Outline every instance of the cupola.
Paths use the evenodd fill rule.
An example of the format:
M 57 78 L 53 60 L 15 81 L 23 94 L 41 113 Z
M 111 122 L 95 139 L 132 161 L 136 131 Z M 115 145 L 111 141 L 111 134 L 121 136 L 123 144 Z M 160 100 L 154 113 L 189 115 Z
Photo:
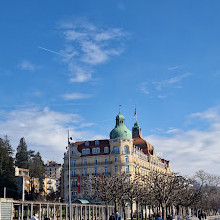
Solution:
M 125 119 L 124 117 L 119 111 L 119 113 L 116 117 L 116 123 L 115 127 L 110 133 L 110 139 L 118 139 L 123 138 L 128 139 L 132 139 L 132 135 L 130 130 L 125 126 L 125 121 L 124 123 Z

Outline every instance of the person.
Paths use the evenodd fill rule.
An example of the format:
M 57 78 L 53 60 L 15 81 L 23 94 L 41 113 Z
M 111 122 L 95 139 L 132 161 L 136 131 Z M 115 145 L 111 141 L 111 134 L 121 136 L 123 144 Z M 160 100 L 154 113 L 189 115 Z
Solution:
M 161 213 L 159 213 L 161 212 L 157 213 L 155 220 L 163 220 L 161 217 Z
M 167 218 L 167 220 L 172 220 L 174 218 L 170 215 L 168 215 Z
M 115 217 L 113 212 L 112 214 L 109 218 L 109 220 L 115 220 Z
M 119 213 L 117 211 L 116 213 L 116 220 L 121 220 L 121 217 Z

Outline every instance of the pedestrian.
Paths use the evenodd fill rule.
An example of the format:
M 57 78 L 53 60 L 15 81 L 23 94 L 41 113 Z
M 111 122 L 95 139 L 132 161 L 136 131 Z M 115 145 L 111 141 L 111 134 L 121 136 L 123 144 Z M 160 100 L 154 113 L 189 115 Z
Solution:
M 163 220 L 161 217 L 161 213 L 160 212 L 156 214 L 156 216 L 155 220 Z
M 121 220 L 121 216 L 117 211 L 116 214 L 116 220 Z
M 109 218 L 109 220 L 115 220 L 115 217 L 113 212 L 112 214 Z
M 174 218 L 170 215 L 168 215 L 167 218 L 167 220 L 172 220 Z

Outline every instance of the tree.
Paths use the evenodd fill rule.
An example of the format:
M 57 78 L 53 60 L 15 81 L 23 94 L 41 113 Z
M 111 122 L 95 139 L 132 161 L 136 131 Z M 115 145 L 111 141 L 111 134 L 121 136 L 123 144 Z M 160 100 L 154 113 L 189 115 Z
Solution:
M 23 136 L 20 140 L 20 142 L 17 148 L 16 159 L 15 165 L 20 168 L 23 168 L 28 169 L 29 155 L 29 151 L 28 153 L 27 146 L 25 140 L 25 139 Z
M 110 202 L 114 202 L 115 208 L 115 214 L 117 210 L 118 212 L 118 205 L 121 200 L 125 194 L 129 192 L 132 186 L 129 183 L 129 176 L 125 174 L 120 174 L 122 175 L 102 176 L 93 176 L 90 178 L 86 180 L 87 190 L 89 191 L 90 197 L 105 202 L 106 210 L 105 215 L 107 220 L 109 216 L 108 210 L 108 206 Z
M 3 190 L 5 186 L 7 190 L 7 197 L 17 198 L 17 188 L 15 174 L 14 164 L 14 160 L 12 156 L 13 154 L 13 150 L 7 137 L 6 135 L 4 139 L 0 138 L 0 190 L 0 196 L 3 197 Z
M 29 174 L 31 178 L 39 178 L 40 188 L 39 186 L 39 191 L 42 192 L 43 190 L 43 181 L 45 177 L 45 174 L 44 163 L 39 152 L 37 152 L 29 162 Z

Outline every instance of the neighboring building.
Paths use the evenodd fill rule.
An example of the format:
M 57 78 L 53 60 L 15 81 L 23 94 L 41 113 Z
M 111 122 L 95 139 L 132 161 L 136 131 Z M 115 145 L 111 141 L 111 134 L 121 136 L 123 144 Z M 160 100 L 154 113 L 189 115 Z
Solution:
M 46 165 L 45 163 L 45 173 L 44 186 L 44 190 L 46 195 L 50 194 L 50 193 L 58 191 L 60 187 L 60 181 L 61 175 L 62 165 L 57 163 L 54 161 L 48 161 Z
M 22 194 L 23 188 L 24 186 L 24 193 L 28 194 L 31 193 L 31 189 L 34 193 L 39 193 L 39 179 L 37 178 L 31 178 L 29 175 L 29 170 L 27 169 L 15 167 L 15 174 L 17 181 L 18 193 L 21 194 Z
M 164 159 L 157 157 L 154 147 L 143 138 L 141 133 L 141 129 L 137 121 L 135 122 L 131 132 L 125 125 L 125 118 L 120 112 L 116 117 L 116 124 L 114 129 L 110 133 L 110 139 L 100 140 L 91 140 L 73 143 L 69 144 L 68 152 L 64 154 L 64 166 L 63 170 L 64 174 L 64 200 L 68 202 L 68 158 L 70 153 L 71 192 L 72 194 L 72 199 L 82 198 L 86 198 L 87 192 L 83 190 L 83 179 L 91 175 L 112 175 L 120 173 L 128 173 L 133 177 L 136 175 L 144 175 L 151 171 L 155 171 L 165 173 L 171 173 L 170 162 Z

